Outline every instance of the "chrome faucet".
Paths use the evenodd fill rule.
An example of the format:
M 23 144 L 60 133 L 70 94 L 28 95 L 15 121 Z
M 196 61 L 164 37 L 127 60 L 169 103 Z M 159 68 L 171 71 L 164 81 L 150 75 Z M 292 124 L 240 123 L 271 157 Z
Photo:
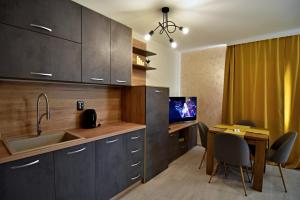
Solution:
M 39 137 L 42 131 L 40 126 L 42 118 L 45 116 L 46 116 L 47 120 L 50 120 L 50 116 L 49 103 L 47 95 L 44 93 L 42 93 L 38 96 L 37 101 L 37 119 L 36 117 L 37 123 L 37 134 Z M 39 113 L 39 108 L 40 98 L 43 97 L 45 98 L 46 106 L 46 112 L 41 115 Z

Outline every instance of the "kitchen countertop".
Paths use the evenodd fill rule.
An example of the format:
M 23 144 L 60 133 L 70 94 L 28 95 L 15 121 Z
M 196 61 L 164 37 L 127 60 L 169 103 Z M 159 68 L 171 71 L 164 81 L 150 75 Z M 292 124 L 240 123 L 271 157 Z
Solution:
M 106 138 L 114 136 L 123 134 L 137 130 L 143 129 L 147 126 L 140 124 L 132 123 L 120 121 L 121 122 L 116 122 L 100 125 L 102 126 L 92 129 L 69 129 L 64 131 L 69 133 L 78 135 L 83 138 L 74 140 L 63 143 L 55 144 L 48 147 L 37 149 L 30 151 L 22 152 L 14 154 L 10 154 L 4 145 L 3 141 L 0 141 L 0 164 L 20 159 L 37 155 L 54 151 L 86 143 Z

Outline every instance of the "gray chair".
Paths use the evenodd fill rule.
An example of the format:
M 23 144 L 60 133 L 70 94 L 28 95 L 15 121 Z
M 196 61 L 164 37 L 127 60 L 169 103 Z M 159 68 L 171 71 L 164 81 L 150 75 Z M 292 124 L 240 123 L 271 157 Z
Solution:
M 198 123 L 198 127 L 201 143 L 201 144 L 205 149 L 205 151 L 202 157 L 199 167 L 200 170 L 201 168 L 203 163 L 207 152 L 207 135 L 209 130 L 207 126 L 202 122 L 200 122 Z
M 288 132 L 275 141 L 272 145 L 270 149 L 266 151 L 266 160 L 269 161 L 273 162 L 277 164 L 281 175 L 282 180 L 284 187 L 286 193 L 287 191 L 282 171 L 282 165 L 286 163 L 289 157 L 290 153 L 292 149 L 298 134 L 297 132 Z
M 236 122 L 237 125 L 241 125 L 253 127 L 256 127 L 256 124 L 253 122 L 249 120 L 240 120 Z
M 245 194 L 246 197 L 247 195 L 246 188 L 245 184 L 243 168 L 244 166 L 247 171 L 247 167 L 251 167 L 251 162 L 249 158 L 250 152 L 249 153 L 249 148 L 247 143 L 244 139 L 240 137 L 235 135 L 222 133 L 219 133 L 214 136 L 214 156 L 217 161 L 217 166 L 215 170 L 212 174 L 209 180 L 209 184 L 211 181 L 213 176 L 215 176 L 218 171 L 221 164 L 222 163 L 224 163 L 239 167 L 244 190 Z

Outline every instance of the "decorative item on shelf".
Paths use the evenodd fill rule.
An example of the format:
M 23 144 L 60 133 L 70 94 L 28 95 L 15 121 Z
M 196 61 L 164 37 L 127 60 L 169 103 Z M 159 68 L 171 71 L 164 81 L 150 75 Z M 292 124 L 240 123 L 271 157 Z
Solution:
M 136 56 L 136 63 L 139 65 L 146 66 L 144 61 L 138 56 Z
M 147 65 L 151 62 L 150 59 L 146 58 L 146 61 Z
M 155 32 L 159 27 L 160 29 L 159 33 L 161 34 L 166 33 L 172 48 L 176 48 L 177 46 L 177 45 L 176 41 L 172 38 L 171 39 L 170 34 L 174 33 L 177 29 L 177 28 L 184 34 L 188 34 L 189 30 L 187 27 L 177 26 L 173 21 L 169 20 L 168 21 L 168 17 L 169 7 L 163 7 L 162 10 L 163 16 L 163 20 L 162 22 L 158 22 L 159 25 L 153 30 L 152 30 L 147 34 L 145 35 L 144 39 L 147 41 L 149 41 Z

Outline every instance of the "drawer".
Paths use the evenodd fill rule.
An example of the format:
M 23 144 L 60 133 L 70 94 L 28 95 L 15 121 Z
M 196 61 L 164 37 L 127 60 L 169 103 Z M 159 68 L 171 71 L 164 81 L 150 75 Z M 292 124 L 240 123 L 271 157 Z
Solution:
M 141 161 L 138 162 L 130 164 L 127 172 L 127 178 L 128 186 L 141 180 L 142 180 L 143 174 L 143 162 Z
M 131 147 L 133 145 L 135 145 L 137 143 L 143 143 L 144 141 L 144 135 L 145 131 L 143 130 L 137 130 L 139 131 L 135 131 L 127 134 L 126 136 L 126 140 L 128 145 L 126 146 Z

